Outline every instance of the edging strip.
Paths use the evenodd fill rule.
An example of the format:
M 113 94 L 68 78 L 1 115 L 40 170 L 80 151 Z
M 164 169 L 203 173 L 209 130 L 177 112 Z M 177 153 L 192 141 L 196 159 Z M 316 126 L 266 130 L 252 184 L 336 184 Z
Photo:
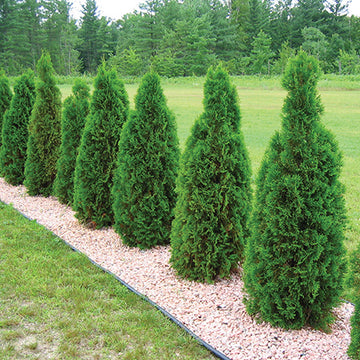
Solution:
M 36 219 L 32 219 L 25 214 L 20 211 L 10 204 L 8 204 L 1 200 L 0 202 L 12 207 L 14 209 L 25 218 L 30 221 L 35 221 L 39 225 L 45 228 L 49 231 L 56 237 L 68 246 L 74 251 L 86 256 L 89 261 L 103 271 L 114 277 L 118 281 L 129 290 L 147 302 L 154 307 L 169 319 L 186 332 L 197 341 L 197 342 L 208 350 L 221 360 L 232 360 L 224 354 L 219 351 L 203 340 L 182 323 L 163 308 L 154 302 L 146 296 L 139 292 L 116 275 L 109 270 L 96 263 L 96 262 L 89 257 L 78 249 L 54 233 L 43 225 L 38 223 Z

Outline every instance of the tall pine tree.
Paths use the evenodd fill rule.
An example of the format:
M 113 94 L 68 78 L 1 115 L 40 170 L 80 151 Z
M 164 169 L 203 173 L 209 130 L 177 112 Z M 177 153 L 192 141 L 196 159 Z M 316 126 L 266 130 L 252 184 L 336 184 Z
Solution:
M 77 155 L 82 133 L 85 125 L 85 120 L 89 112 L 89 103 L 90 89 L 83 80 L 76 79 L 73 88 L 73 95 L 71 95 L 65 100 L 62 118 L 62 139 L 60 149 L 60 155 L 57 164 L 57 173 L 54 185 L 54 193 L 62 203 L 69 204 L 73 203 L 74 183 L 74 174 Z
M 86 121 L 76 162 L 74 182 L 74 209 L 79 220 L 84 223 L 94 227 L 99 228 L 113 224 L 112 198 L 111 191 L 113 184 L 113 177 L 116 164 L 121 130 L 128 116 L 129 106 L 128 97 L 124 85 L 117 77 L 115 71 L 107 71 L 104 62 L 99 68 L 94 84 L 95 89 L 92 98 L 89 115 Z
M 258 315 L 273 325 L 288 328 L 300 328 L 306 324 L 318 328 L 326 328 L 331 318 L 331 309 L 338 304 L 342 286 L 345 263 L 343 246 L 345 217 L 344 189 L 339 180 L 342 158 L 335 139 L 320 123 L 320 116 L 323 110 L 316 88 L 319 75 L 318 62 L 301 51 L 298 56 L 289 62 L 282 81 L 284 88 L 289 91 L 283 109 L 283 120 L 281 132 L 273 138 L 263 161 L 257 182 L 256 202 L 252 220 L 252 235 L 246 247 L 246 258 L 244 266 L 244 283 L 248 294 L 245 300 L 248 312 L 253 315 Z
M 172 252 L 171 259 L 172 265 L 180 276 L 195 280 L 212 282 L 217 276 L 227 277 L 243 257 L 243 250 L 249 233 L 248 224 L 251 203 L 250 174 L 250 164 L 240 127 L 240 111 L 235 87 L 230 84 L 229 75 L 221 68 L 209 69 L 204 88 L 204 112 L 196 122 L 188 139 L 184 153 L 181 159 L 179 177 L 177 185 L 178 197 L 171 237 Z
M 2 133 L 3 144 L 0 150 L 0 166 L 3 175 L 6 181 L 13 185 L 18 185 L 23 183 L 24 179 L 24 170 L 28 138 L 28 127 L 32 110 L 35 100 L 35 88 L 34 75 L 33 71 L 29 70 L 19 78 L 15 84 L 14 89 L 14 95 L 12 99 L 10 107 L 5 116 L 3 124 Z
M 59 154 L 59 149 L 61 142 L 61 93 L 55 82 L 54 72 L 49 53 L 44 51 L 37 65 L 37 70 L 40 78 L 36 87 L 36 100 L 33 108 L 29 125 L 29 137 L 27 147 L 27 156 L 25 164 L 25 179 L 24 184 L 27 188 L 30 195 L 39 195 L 48 196 L 51 194 L 56 174 L 56 165 Z
M 115 220 L 115 228 L 126 244 L 143 248 L 149 248 L 153 246 L 168 244 L 170 240 L 171 225 L 173 218 L 173 210 L 176 202 L 175 183 L 178 171 L 179 151 L 175 119 L 167 107 L 165 98 L 160 85 L 160 77 L 154 73 L 148 73 L 144 77 L 138 91 L 135 102 L 136 109 L 125 125 L 121 137 L 119 151 L 119 159 L 113 191 Z

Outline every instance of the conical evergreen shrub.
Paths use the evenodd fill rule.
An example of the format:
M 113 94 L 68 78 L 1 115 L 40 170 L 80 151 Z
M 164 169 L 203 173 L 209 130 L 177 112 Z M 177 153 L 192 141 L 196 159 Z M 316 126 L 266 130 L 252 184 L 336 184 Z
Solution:
M 351 358 L 356 360 L 360 360 L 360 244 L 356 251 L 352 254 L 350 259 L 351 269 L 351 285 L 355 291 L 355 310 L 353 314 L 351 320 L 351 342 L 348 349 L 348 354 Z
M 76 160 L 78 153 L 78 149 L 80 145 L 81 136 L 85 125 L 85 120 L 89 112 L 89 103 L 90 89 L 84 81 L 80 79 L 76 79 L 73 88 L 73 95 L 71 95 L 64 101 L 62 119 L 62 128 L 61 132 L 62 136 L 60 150 L 60 155 L 57 164 L 57 173 L 54 185 L 54 193 L 62 204 L 70 204 L 73 202 L 74 190 L 74 176 Z
M 0 147 L 1 149 L 2 142 L 2 138 L 1 134 L 4 116 L 7 109 L 8 110 L 10 106 L 12 95 L 11 89 L 10 88 L 9 81 L 5 74 L 4 70 L 1 69 L 0 72 Z
M 13 185 L 18 185 L 24 183 L 24 168 L 25 164 L 28 138 L 28 127 L 32 110 L 35 100 L 35 88 L 34 75 L 33 71 L 29 70 L 18 79 L 14 87 L 14 95 L 12 99 L 10 107 L 5 116 L 3 124 L 2 133 L 3 144 L 0 150 L 0 166 L 4 177 L 6 181 Z
M 217 276 L 226 278 L 242 259 L 244 247 L 249 234 L 248 221 L 251 208 L 251 197 L 250 178 L 251 174 L 250 163 L 240 128 L 240 111 L 235 87 L 231 85 L 228 74 L 220 67 L 208 71 L 204 89 L 204 112 L 196 122 L 187 141 L 185 151 L 181 158 L 179 175 L 177 183 L 178 198 L 175 210 L 175 216 L 171 236 L 171 264 L 179 275 L 192 280 L 212 282 Z
M 339 302 L 345 268 L 343 243 L 345 218 L 344 189 L 339 180 L 342 158 L 335 139 L 320 123 L 320 116 L 323 110 L 316 86 L 319 76 L 318 62 L 301 51 L 294 59 L 290 60 L 282 81 L 284 87 L 288 92 L 283 108 L 283 119 L 281 132 L 274 136 L 266 153 L 258 176 L 255 206 L 251 222 L 252 234 L 246 248 L 246 259 L 244 265 L 244 283 L 248 294 L 245 300 L 248 312 L 259 317 L 275 326 L 286 328 L 300 328 L 305 325 L 326 329 L 328 324 L 332 320 L 331 311 Z
M 99 68 L 94 84 L 94 91 L 90 106 L 90 113 L 86 120 L 75 168 L 74 187 L 74 202 L 73 206 L 77 217 L 81 222 L 93 227 L 99 228 L 113 224 L 112 196 L 111 191 L 113 184 L 113 178 L 116 164 L 121 130 L 128 116 L 129 108 L 128 97 L 124 85 L 117 77 L 115 71 L 107 71 L 104 63 Z
M 56 174 L 56 165 L 59 154 L 59 149 L 61 142 L 61 94 L 59 89 L 56 85 L 53 68 L 50 55 L 44 51 L 37 65 L 37 69 L 39 77 L 36 87 L 36 100 L 32 112 L 29 125 L 29 137 L 27 147 L 27 156 L 25 164 L 25 179 L 24 184 L 27 188 L 29 194 L 33 196 L 38 195 L 48 196 L 51 194 Z
M 117 168 L 113 191 L 115 222 L 115 229 L 121 236 L 124 243 L 131 246 L 137 246 L 141 248 L 147 248 L 170 243 L 170 234 L 174 208 L 176 201 L 175 184 L 178 171 L 178 164 L 180 155 L 175 120 L 168 108 L 160 83 L 160 77 L 154 73 L 148 73 L 143 78 L 135 100 L 135 110 L 124 126 L 121 136 Z

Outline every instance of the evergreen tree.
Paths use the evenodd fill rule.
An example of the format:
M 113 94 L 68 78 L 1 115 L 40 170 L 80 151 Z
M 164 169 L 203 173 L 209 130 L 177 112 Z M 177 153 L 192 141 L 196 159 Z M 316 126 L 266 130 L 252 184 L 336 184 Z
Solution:
M 0 150 L 2 145 L 1 128 L 2 130 L 4 116 L 6 111 L 9 109 L 12 97 L 12 94 L 10 88 L 8 79 L 5 74 L 5 73 L 2 69 L 0 72 Z
M 129 103 L 127 94 L 124 85 L 117 77 L 115 71 L 106 71 L 104 62 L 99 68 L 94 84 L 94 91 L 90 107 L 90 113 L 87 118 L 81 140 L 78 156 L 76 162 L 74 182 L 74 208 L 77 218 L 82 222 L 97 228 L 113 224 L 112 198 L 111 193 L 114 171 L 116 163 L 121 130 L 128 116 Z
M 56 165 L 59 154 L 59 149 L 61 142 L 61 93 L 55 82 L 54 72 L 49 53 L 44 51 L 37 65 L 37 70 L 40 78 L 36 87 L 36 98 L 32 112 L 29 125 L 29 135 L 27 147 L 27 156 L 25 164 L 25 179 L 24 184 L 27 188 L 30 195 L 38 195 L 49 196 L 51 193 L 56 174 Z
M 351 255 L 350 261 L 351 267 L 351 285 L 355 291 L 355 311 L 351 319 L 351 342 L 348 349 L 348 354 L 352 359 L 356 360 L 360 360 L 360 244 L 357 249 Z
M 303 39 L 301 31 L 307 27 L 313 27 L 319 29 L 322 33 L 327 33 L 328 29 L 327 21 L 326 21 L 330 14 L 325 10 L 325 0 L 298 0 L 294 7 L 292 8 L 291 31 L 290 29 L 291 37 L 290 42 L 293 47 L 298 47 L 302 45 Z
M 79 53 L 74 49 L 77 42 L 79 41 L 77 35 L 77 28 L 74 20 L 70 18 L 70 13 L 71 3 L 67 0 L 51 0 L 43 3 L 44 9 L 44 17 L 45 19 L 42 25 L 44 31 L 46 47 L 50 53 L 55 71 L 59 74 L 63 74 L 70 75 L 77 71 L 79 67 Z
M 2 135 L 3 143 L 0 152 L 0 167 L 6 181 L 13 185 L 18 185 L 23 183 L 24 179 L 24 169 L 28 138 L 28 126 L 32 110 L 35 100 L 35 88 L 34 75 L 33 71 L 29 70 L 18 79 L 14 87 L 14 95 L 11 102 L 10 108 L 7 112 L 4 119 L 2 131 Z
M 245 299 L 248 311 L 252 316 L 256 314 L 273 325 L 288 328 L 300 328 L 306 324 L 317 328 L 326 327 L 331 318 L 331 309 L 338 304 L 342 288 L 344 269 L 344 235 L 345 209 L 343 193 L 344 189 L 339 180 L 342 158 L 335 139 L 320 123 L 320 116 L 323 109 L 316 88 L 319 75 L 318 61 L 301 51 L 296 57 L 290 60 L 284 75 L 282 83 L 288 94 L 284 104 L 282 130 L 273 139 L 263 161 L 257 182 L 255 210 L 252 217 L 252 234 L 246 248 L 244 268 L 244 282 L 248 295 Z
M 98 8 L 95 0 L 86 0 L 85 4 L 82 7 L 82 11 L 81 26 L 78 32 L 79 41 L 78 50 L 79 50 L 83 65 L 83 72 L 87 72 L 93 75 L 101 62 L 102 58 L 108 59 L 109 53 L 115 53 L 116 44 L 115 46 L 116 39 L 113 40 L 114 26 L 109 26 L 109 22 L 105 17 L 99 18 L 98 15 Z
M 270 65 L 270 60 L 274 55 L 271 50 L 271 38 L 261 30 L 255 38 L 252 44 L 252 48 L 250 58 L 250 69 L 253 74 L 269 74 Z
M 246 51 L 248 46 L 251 41 L 249 41 L 249 35 L 248 31 L 250 19 L 250 5 L 249 0 L 230 0 L 229 2 L 230 14 L 230 18 L 232 23 L 236 25 L 237 29 L 237 34 L 239 45 L 242 51 Z
M 204 112 L 196 122 L 193 128 L 180 163 L 180 171 L 177 185 L 178 197 L 171 236 L 172 253 L 171 258 L 172 265 L 180 276 L 195 280 L 212 282 L 217 276 L 226 277 L 235 268 L 243 257 L 243 249 L 249 234 L 248 225 L 251 198 L 250 179 L 250 165 L 242 134 L 240 130 L 240 111 L 235 87 L 230 84 L 229 75 L 221 68 L 209 69 L 204 88 Z
M 148 248 L 158 245 L 170 244 L 170 234 L 174 208 L 176 203 L 175 184 L 178 170 L 179 152 L 178 142 L 175 119 L 167 107 L 165 98 L 160 85 L 160 77 L 154 73 L 148 73 L 144 77 L 138 91 L 135 102 L 136 110 L 124 126 L 121 137 L 119 149 L 118 166 L 113 188 L 115 223 L 115 229 L 121 236 L 125 244 L 142 248 Z
M 21 74 L 24 69 L 30 68 L 35 70 L 37 60 L 41 55 L 41 48 L 45 46 L 42 26 L 43 20 L 43 5 L 40 1 L 34 0 L 26 0 L 22 1 L 15 1 L 9 13 L 7 21 L 6 38 L 4 44 L 3 63 L 9 73 Z
M 73 89 L 73 95 L 71 95 L 65 100 L 62 118 L 62 137 L 60 149 L 60 155 L 57 164 L 57 173 L 54 185 L 54 193 L 58 198 L 61 203 L 68 204 L 73 203 L 74 183 L 74 175 L 76 160 L 78 153 L 78 148 L 80 144 L 81 137 L 85 123 L 85 120 L 89 112 L 89 103 L 90 89 L 83 80 L 77 79 L 74 84 Z

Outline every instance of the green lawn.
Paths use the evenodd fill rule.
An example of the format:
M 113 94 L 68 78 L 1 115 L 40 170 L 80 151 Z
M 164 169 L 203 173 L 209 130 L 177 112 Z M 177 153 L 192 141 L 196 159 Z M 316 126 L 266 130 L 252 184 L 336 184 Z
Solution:
M 360 77 L 345 77 L 329 75 L 323 78 L 319 83 L 319 87 L 325 110 L 322 121 L 336 136 L 344 156 L 344 164 L 342 176 L 342 180 L 346 187 L 346 200 L 349 220 L 346 245 L 349 250 L 353 250 L 360 241 L 360 106 Z M 281 110 L 286 93 L 281 87 L 280 78 L 263 78 L 246 76 L 233 78 L 233 81 L 237 87 L 239 96 L 242 116 L 242 128 L 252 163 L 253 175 L 256 176 L 265 150 L 274 131 L 280 128 L 281 122 Z M 204 78 L 185 78 L 183 79 L 163 79 L 162 84 L 170 109 L 174 112 L 177 121 L 179 138 L 182 149 L 195 119 L 202 113 L 203 86 Z M 139 83 L 133 81 L 126 85 L 132 108 L 134 107 L 134 99 Z M 64 97 L 70 93 L 71 85 L 60 85 Z
M 97 268 L 84 256 L 73 251 L 60 240 L 34 221 L 28 221 L 9 206 L 0 203 L 0 358 L 5 360 L 10 359 L 141 359 L 215 359 L 209 352 L 198 344 L 187 334 L 147 303 L 121 285 L 115 278 Z

